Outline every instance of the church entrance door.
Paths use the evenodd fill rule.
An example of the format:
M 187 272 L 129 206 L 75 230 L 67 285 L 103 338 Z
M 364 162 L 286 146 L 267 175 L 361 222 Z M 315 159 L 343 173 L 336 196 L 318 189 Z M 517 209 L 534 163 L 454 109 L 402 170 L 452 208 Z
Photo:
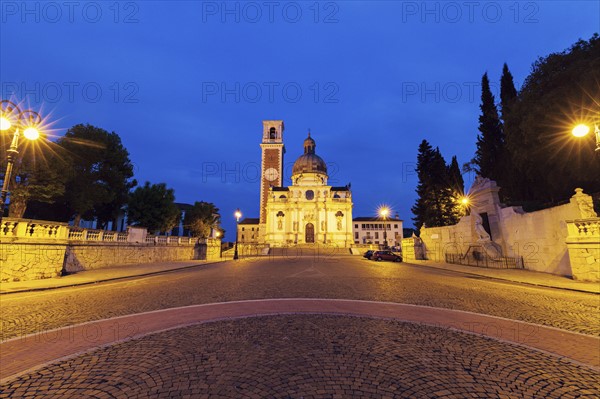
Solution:
M 305 242 L 308 243 L 314 243 L 314 226 L 312 223 L 308 223 L 306 226 L 305 231 Z

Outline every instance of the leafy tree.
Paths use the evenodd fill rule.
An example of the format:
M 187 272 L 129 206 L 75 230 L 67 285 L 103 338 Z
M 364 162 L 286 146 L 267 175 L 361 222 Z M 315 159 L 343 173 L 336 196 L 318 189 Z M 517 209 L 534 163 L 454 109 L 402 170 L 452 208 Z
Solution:
M 165 183 L 153 184 L 146 182 L 144 186 L 138 187 L 131 193 L 127 208 L 128 221 L 131 225 L 145 227 L 150 232 L 166 232 L 172 229 L 178 224 L 181 219 L 181 213 L 175 202 L 174 190 L 167 188 Z
M 438 148 L 433 149 L 427 141 L 423 140 L 419 147 L 417 162 L 417 171 L 419 182 L 417 189 L 418 198 L 411 210 L 415 216 L 413 220 L 417 229 L 420 229 L 424 224 L 428 227 L 444 226 L 454 224 L 458 221 L 458 216 L 456 213 L 456 201 L 451 181 L 448 171 L 450 167 L 446 165 L 445 161 Z M 457 162 L 455 167 L 458 168 Z
M 479 174 L 484 177 L 501 182 L 503 175 L 504 136 L 493 94 L 491 93 L 489 80 L 486 72 L 482 78 L 481 113 L 479 120 L 479 129 L 480 133 L 477 138 L 477 147 L 475 159 Z
M 58 144 L 66 151 L 70 165 L 70 172 L 67 180 L 65 193 L 63 201 L 70 214 L 76 218 L 74 223 L 77 227 L 82 218 L 89 219 L 98 218 L 99 225 L 106 225 L 107 221 L 114 220 L 127 202 L 127 196 L 131 188 L 136 185 L 136 181 L 131 179 L 133 175 L 133 166 L 129 158 L 129 153 L 122 144 L 120 137 L 114 132 L 110 133 L 103 129 L 88 125 L 79 124 L 69 129 L 65 135 L 58 140 Z
M 186 229 L 188 229 L 193 235 L 201 238 L 205 238 L 209 237 L 213 229 L 220 231 L 220 219 L 219 210 L 213 203 L 203 202 L 195 202 L 192 208 L 186 211 L 183 222 Z
M 569 133 L 575 124 L 585 122 L 591 125 L 598 120 L 600 113 L 599 101 L 600 95 L 600 37 L 595 33 L 589 41 L 579 40 L 568 50 L 540 58 L 533 64 L 531 72 L 524 82 L 516 100 L 505 115 L 506 121 L 505 131 L 511 163 L 515 165 L 517 176 L 522 177 L 512 195 L 515 200 L 545 202 L 564 199 L 572 195 L 574 188 L 579 187 L 590 193 L 600 192 L 600 154 L 594 152 L 595 140 L 592 134 L 580 139 L 575 138 Z
M 65 164 L 55 152 L 55 144 L 48 141 L 43 136 L 35 141 L 21 139 L 19 147 L 19 154 L 14 163 L 10 184 L 10 195 L 9 216 L 19 218 L 23 217 L 29 202 L 52 203 L 57 196 L 63 195 L 65 187 L 64 170 Z M 0 140 L 0 153 L 5 154 L 10 145 L 10 140 L 12 136 L 12 131 L 11 134 L 3 134 Z M 5 168 L 0 175 L 4 179 Z M 1 162 L 4 168 L 4 157 Z

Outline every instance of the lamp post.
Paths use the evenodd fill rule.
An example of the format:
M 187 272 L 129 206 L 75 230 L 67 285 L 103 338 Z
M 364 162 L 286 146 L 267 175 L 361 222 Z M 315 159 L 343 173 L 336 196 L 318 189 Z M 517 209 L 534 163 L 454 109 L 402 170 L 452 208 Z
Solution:
M 1 229 L 6 200 L 9 190 L 9 186 L 15 161 L 19 153 L 18 151 L 19 139 L 22 131 L 24 137 L 30 140 L 35 140 L 39 138 L 39 132 L 36 126 L 41 123 L 42 119 L 38 113 L 32 110 L 26 110 L 22 111 L 17 105 L 7 100 L 0 101 L 0 130 L 3 132 L 13 129 L 14 131 L 10 146 L 7 152 L 7 165 L 3 180 L 0 201 L 0 229 Z
M 238 252 L 238 239 L 239 231 L 238 233 L 239 227 L 239 222 L 242 215 L 241 210 L 240 212 L 239 208 L 235 211 L 234 215 L 236 219 L 236 239 L 235 244 L 234 255 L 233 259 L 235 260 L 239 259 Z
M 384 249 L 388 249 L 387 238 L 387 233 L 386 218 L 389 213 L 389 208 L 385 207 L 381 207 L 379 211 L 379 216 L 383 219 L 384 223 L 383 222 L 384 230 Z
M 572 129 L 572 132 L 573 136 L 580 138 L 585 136 L 591 131 L 590 127 L 584 124 L 579 124 Z M 600 129 L 597 123 L 594 126 L 594 131 L 596 142 L 596 146 L 595 151 L 600 151 Z

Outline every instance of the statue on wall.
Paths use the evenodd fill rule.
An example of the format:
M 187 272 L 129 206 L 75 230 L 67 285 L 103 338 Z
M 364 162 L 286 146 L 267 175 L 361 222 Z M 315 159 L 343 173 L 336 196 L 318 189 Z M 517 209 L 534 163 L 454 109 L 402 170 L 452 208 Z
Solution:
M 324 231 L 326 230 L 326 223 L 325 221 L 321 221 L 321 230 Z
M 594 209 L 592 197 L 588 195 L 583 193 L 583 189 L 579 188 L 574 189 L 576 193 L 573 197 L 579 209 L 580 213 L 582 219 L 593 218 L 597 217 L 596 213 Z
M 478 242 L 487 241 L 491 241 L 491 237 L 490 236 L 485 229 L 483 225 L 483 220 L 481 216 L 477 213 L 473 213 L 472 215 L 474 219 L 475 227 L 475 232 L 477 236 L 477 240 Z
M 471 190 L 478 189 L 479 187 L 484 186 L 490 183 L 490 179 L 489 178 L 485 178 L 479 175 L 476 175 L 474 182 L 471 188 Z
M 341 211 L 339 211 L 334 215 L 336 216 L 337 224 L 337 230 L 340 231 L 342 230 L 342 222 L 344 215 Z

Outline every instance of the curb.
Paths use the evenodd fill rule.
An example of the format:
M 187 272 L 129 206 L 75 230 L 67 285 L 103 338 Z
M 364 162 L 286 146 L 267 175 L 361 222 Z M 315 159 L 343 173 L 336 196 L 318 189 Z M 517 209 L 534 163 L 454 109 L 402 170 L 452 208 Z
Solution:
M 198 264 L 165 270 L 161 270 L 152 272 L 116 277 L 101 279 L 85 282 L 61 285 L 60 286 L 44 287 L 24 289 L 4 292 L 0 292 L 0 296 L 5 295 L 52 290 L 66 288 L 71 288 L 73 287 L 90 285 L 107 282 L 122 280 L 132 278 L 162 274 L 170 272 L 182 270 L 224 262 L 225 260 L 221 260 L 208 263 Z
M 487 279 L 507 282 L 532 286 L 546 288 L 550 288 L 562 290 L 578 292 L 583 293 L 596 295 L 600 295 L 600 292 L 596 292 L 579 289 L 575 288 L 563 287 L 559 287 L 551 285 L 528 282 L 521 281 L 517 280 L 513 280 L 500 277 L 489 276 L 470 272 L 459 271 L 430 265 L 413 263 L 408 262 L 404 262 L 404 263 L 420 267 L 424 267 L 432 269 L 443 270 L 454 273 L 468 275 L 472 276 L 483 277 Z

